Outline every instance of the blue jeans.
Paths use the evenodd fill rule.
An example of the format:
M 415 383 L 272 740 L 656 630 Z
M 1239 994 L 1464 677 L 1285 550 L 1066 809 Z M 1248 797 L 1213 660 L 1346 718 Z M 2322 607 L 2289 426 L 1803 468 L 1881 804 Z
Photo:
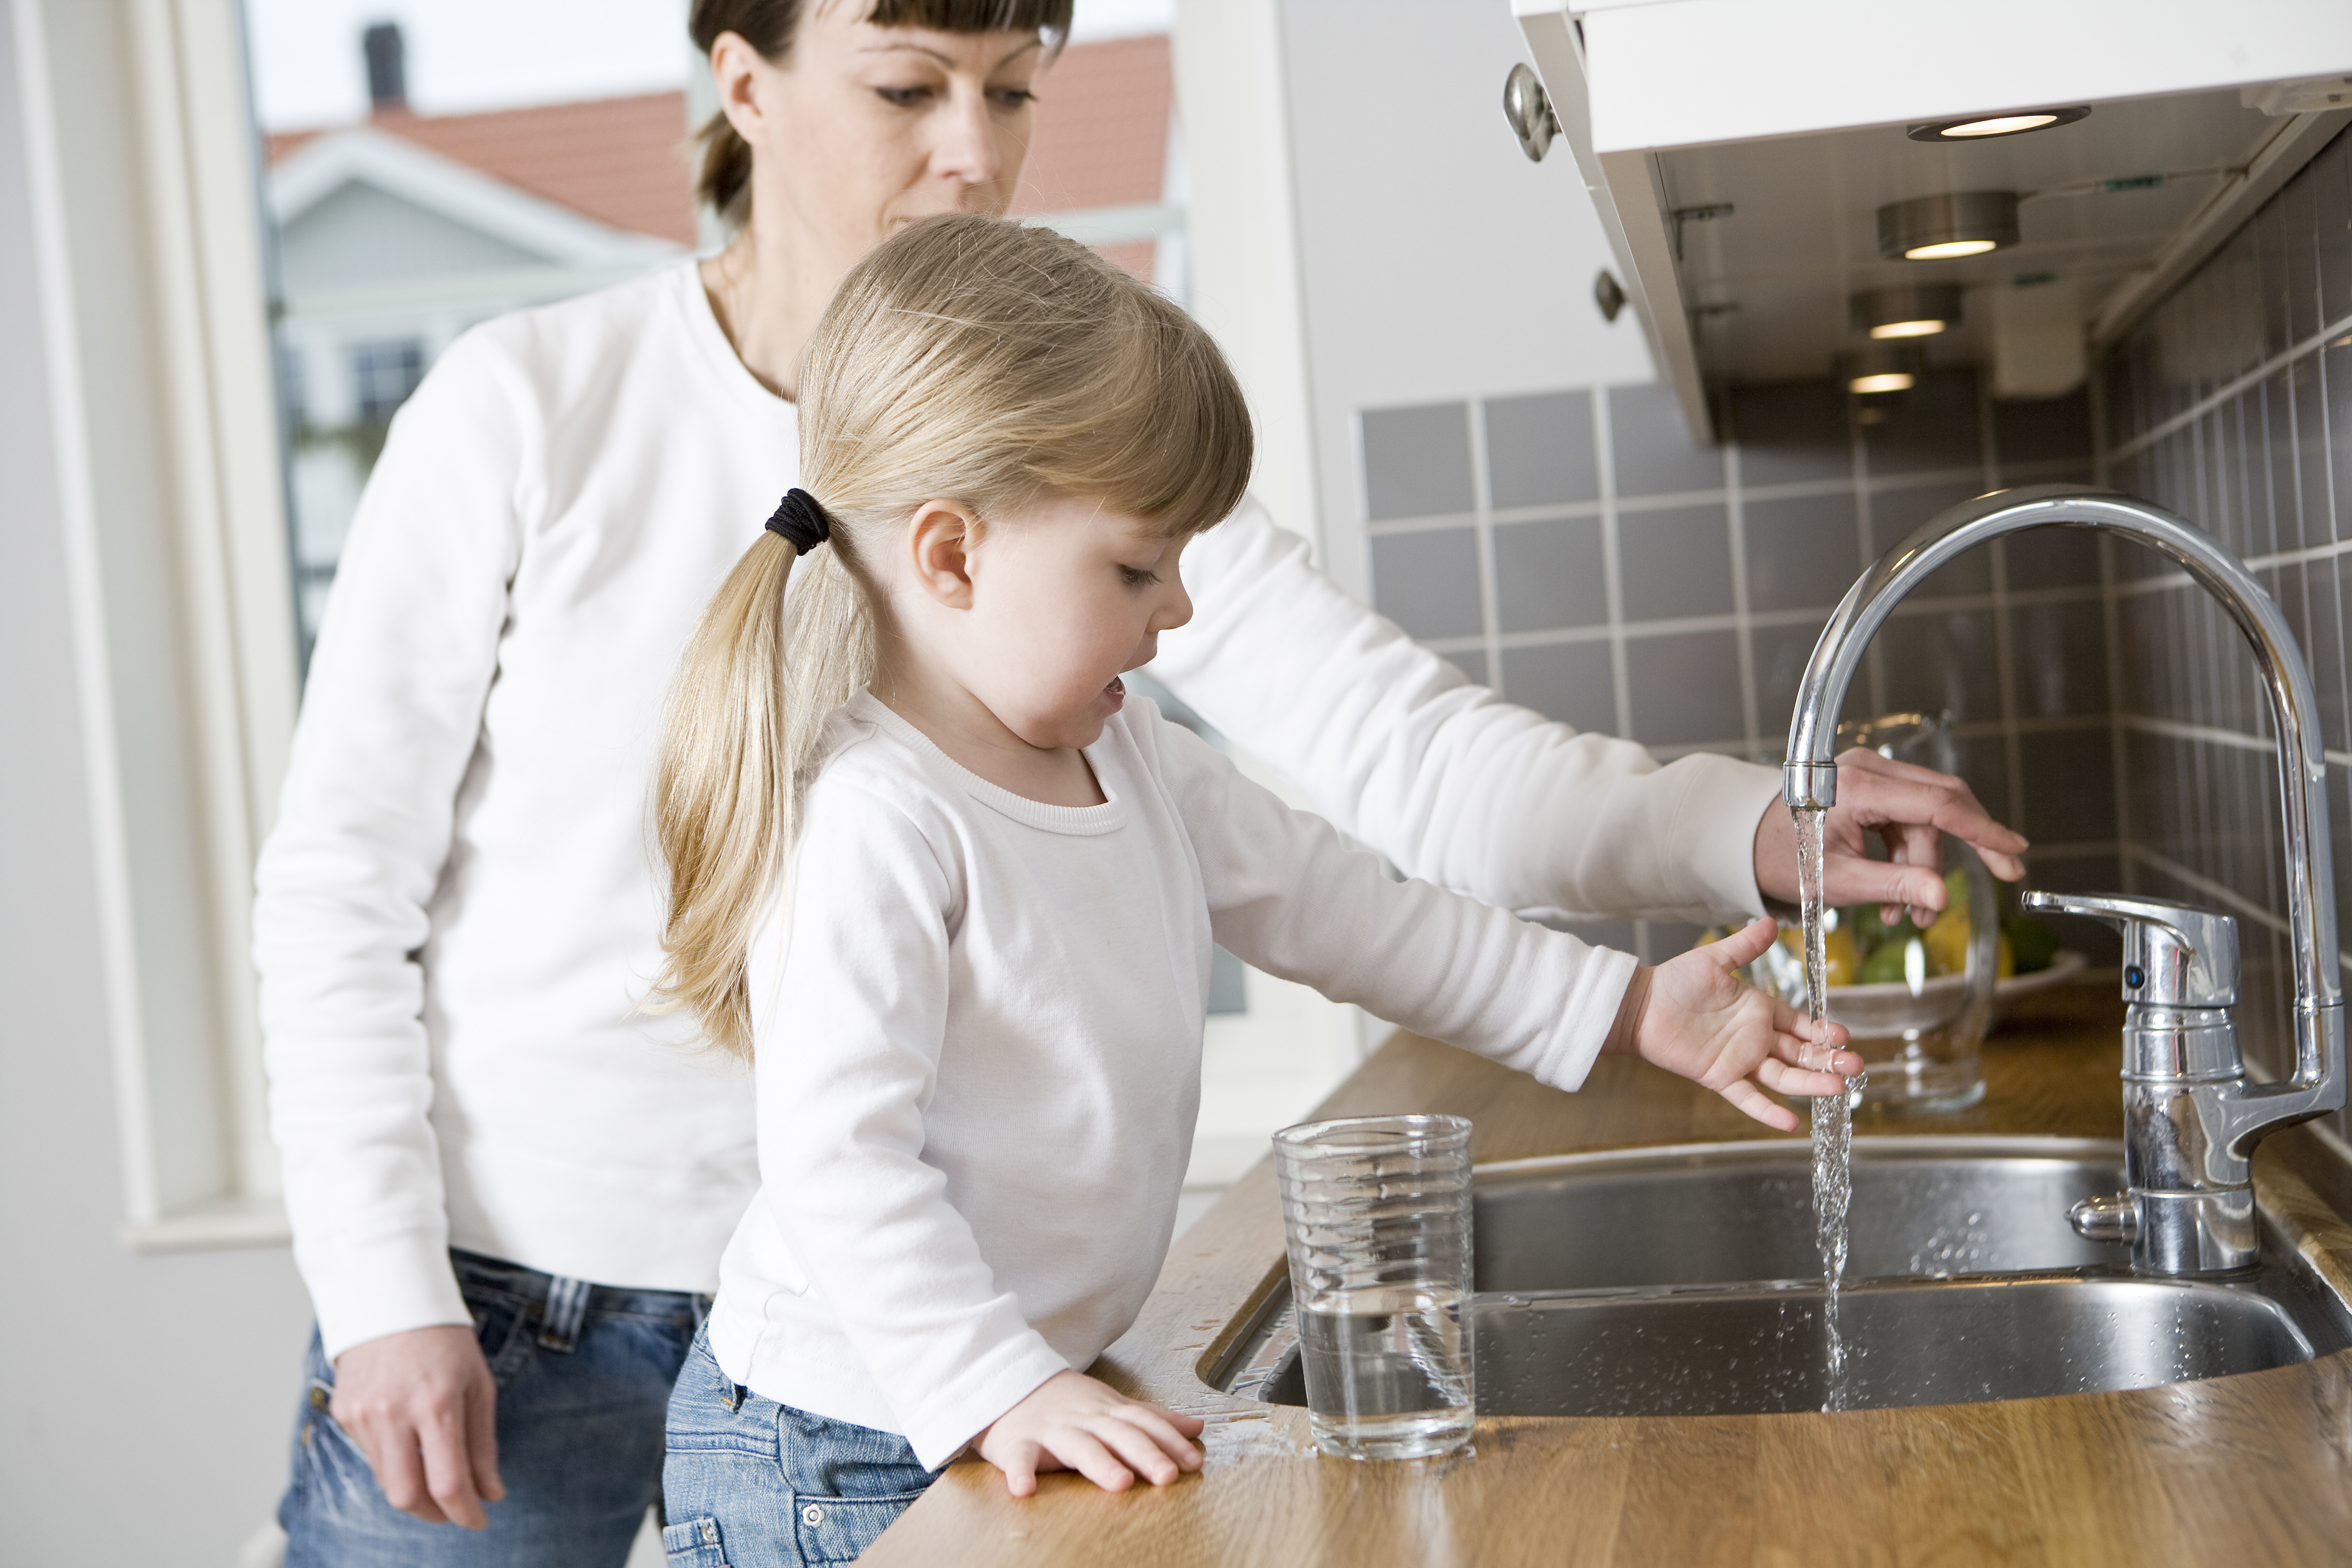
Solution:
M 663 1412 L 706 1302 L 687 1293 L 596 1287 L 453 1249 L 452 1264 L 497 1386 L 499 1467 L 508 1497 L 487 1506 L 488 1528 L 481 1532 L 421 1521 L 387 1503 L 365 1457 L 329 1414 L 334 1375 L 314 1331 L 292 1448 L 291 1481 L 278 1514 L 289 1535 L 286 1568 L 622 1568 L 646 1510 L 659 1500 Z
M 923 1467 L 904 1437 L 782 1406 L 734 1384 L 718 1364 L 703 1334 L 698 1334 L 670 1400 L 663 1483 L 667 1525 L 662 1537 L 670 1568 L 804 1568 L 855 1561 L 940 1473 Z

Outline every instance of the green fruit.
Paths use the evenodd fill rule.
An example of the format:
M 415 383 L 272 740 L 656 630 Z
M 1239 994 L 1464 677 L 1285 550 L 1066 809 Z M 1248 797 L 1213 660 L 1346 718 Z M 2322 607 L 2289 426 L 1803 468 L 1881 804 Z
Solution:
M 2020 915 L 2006 920 L 2003 925 L 2014 957 L 2015 972 L 2021 975 L 2049 968 L 2058 947 L 2058 936 L 2046 925 L 2032 917 Z
M 1861 981 L 1865 984 L 1908 983 L 1909 949 L 1916 945 L 1924 946 L 1916 935 L 1907 935 L 1898 939 L 1890 940 L 1869 956 L 1862 967 Z M 1927 961 L 1923 951 L 1923 976 L 1931 977 L 1937 972 L 1933 963 Z

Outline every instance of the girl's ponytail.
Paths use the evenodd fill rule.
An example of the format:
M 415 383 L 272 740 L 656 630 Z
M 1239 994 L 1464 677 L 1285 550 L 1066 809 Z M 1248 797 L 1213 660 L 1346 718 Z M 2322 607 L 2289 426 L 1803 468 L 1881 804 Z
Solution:
M 798 786 L 819 761 L 825 719 L 870 677 L 873 657 L 872 620 L 840 546 L 817 549 L 787 601 L 797 556 L 816 545 L 775 524 L 793 515 L 790 497 L 768 529 L 747 549 L 700 617 L 673 687 L 653 790 L 654 833 L 669 873 L 669 904 L 662 936 L 667 959 L 647 1006 L 654 1011 L 691 1010 L 711 1042 L 749 1061 L 751 1039 L 744 959 L 752 928 L 797 829 Z

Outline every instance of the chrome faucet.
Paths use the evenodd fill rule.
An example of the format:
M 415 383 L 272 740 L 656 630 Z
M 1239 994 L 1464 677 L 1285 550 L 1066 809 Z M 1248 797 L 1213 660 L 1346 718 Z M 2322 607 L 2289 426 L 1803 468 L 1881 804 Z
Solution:
M 1991 493 L 1952 507 L 1887 550 L 1844 597 L 1816 646 L 1801 685 L 1788 742 L 1783 797 L 1792 810 L 1834 804 L 1836 720 L 1866 644 L 1899 601 L 1930 574 L 1972 546 L 2030 528 L 2060 526 L 2110 531 L 2168 556 L 2227 608 L 2252 647 L 2268 696 L 2278 744 L 2295 993 L 2296 1064 L 2289 1080 L 2250 1085 L 2229 1009 L 2237 1002 L 2238 943 L 2234 920 L 2208 911 L 2120 895 L 2023 894 L 2025 908 L 2084 914 L 2116 922 L 2124 931 L 2123 1093 L 2128 1191 L 2076 1205 L 2072 1217 L 2078 1232 L 2095 1239 L 2129 1241 L 2136 1270 L 2162 1276 L 2224 1272 L 2253 1266 L 2259 1252 L 2251 1182 L 2252 1150 L 2267 1132 L 2338 1110 L 2346 1103 L 2344 1035 L 2322 740 L 2309 674 L 2281 612 L 2235 557 L 2171 513 L 2118 492 L 2045 485 Z

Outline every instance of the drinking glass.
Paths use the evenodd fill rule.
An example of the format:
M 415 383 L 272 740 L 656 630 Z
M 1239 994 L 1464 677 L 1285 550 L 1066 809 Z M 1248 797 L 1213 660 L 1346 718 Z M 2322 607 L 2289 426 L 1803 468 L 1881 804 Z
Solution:
M 1352 1459 L 1411 1458 L 1451 1452 L 1471 1434 L 1475 1406 L 1470 1122 L 1450 1115 L 1413 1114 L 1331 1120 L 1292 1126 L 1276 1134 L 1274 1140 L 1312 1434 L 1321 1452 Z

